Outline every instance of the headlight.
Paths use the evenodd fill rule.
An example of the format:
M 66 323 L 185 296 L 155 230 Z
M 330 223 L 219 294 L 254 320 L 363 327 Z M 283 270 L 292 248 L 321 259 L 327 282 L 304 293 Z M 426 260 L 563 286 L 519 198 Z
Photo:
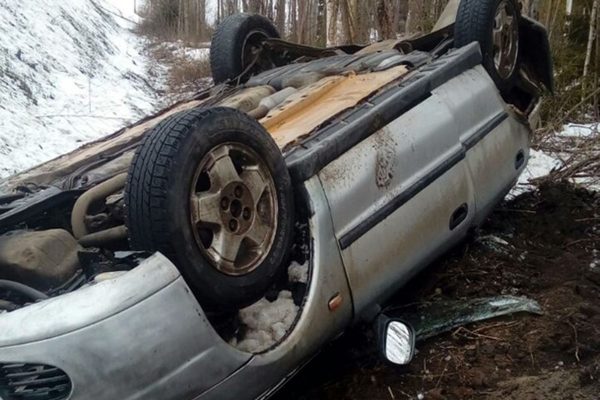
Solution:
M 46 365 L 36 364 L 4 364 L 0 363 L 0 400 L 63 400 L 67 399 L 71 392 L 72 388 L 71 380 L 65 372 L 58 368 Z

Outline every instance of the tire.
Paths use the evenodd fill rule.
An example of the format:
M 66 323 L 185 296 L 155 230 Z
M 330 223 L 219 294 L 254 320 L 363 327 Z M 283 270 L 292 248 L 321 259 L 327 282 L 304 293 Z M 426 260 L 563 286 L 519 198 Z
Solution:
M 519 31 L 520 9 L 516 0 L 462 0 L 459 6 L 455 26 L 455 46 L 459 48 L 473 42 L 479 42 L 483 57 L 483 65 L 501 92 L 507 92 L 513 87 L 518 73 L 519 57 Z M 509 23 L 507 18 L 501 29 L 495 26 L 497 15 L 503 7 L 508 16 L 513 16 Z M 498 48 L 509 49 L 504 58 Z M 494 41 L 495 36 L 503 39 Z
M 231 311 L 248 305 L 259 299 L 277 278 L 291 245 L 294 222 L 294 206 L 291 180 L 280 150 L 271 137 L 256 121 L 236 110 L 224 108 L 186 110 L 163 121 L 147 134 L 137 150 L 130 168 L 125 192 L 126 220 L 132 249 L 163 253 L 177 266 L 202 305 L 208 311 Z
M 275 67 L 276 64 L 269 55 L 263 52 L 258 62 L 254 67 L 250 67 L 254 57 L 249 54 L 254 50 L 263 50 L 260 41 L 269 38 L 280 38 L 280 34 L 271 22 L 265 16 L 241 13 L 233 15 L 225 19 L 217 28 L 212 38 L 210 56 L 210 61 L 213 79 L 216 84 L 239 78 L 243 82 L 251 76 Z M 245 72 L 244 76 L 240 76 Z

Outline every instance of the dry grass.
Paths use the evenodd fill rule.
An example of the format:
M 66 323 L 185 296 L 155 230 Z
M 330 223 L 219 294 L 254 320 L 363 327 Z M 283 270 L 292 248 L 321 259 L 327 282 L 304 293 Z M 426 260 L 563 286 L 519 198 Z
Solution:
M 156 43 L 150 50 L 151 55 L 157 62 L 157 69 L 166 70 L 167 89 L 165 95 L 165 99 L 169 103 L 185 99 L 204 89 L 212 83 L 210 63 L 208 57 L 202 58 L 193 58 L 187 55 L 185 51 L 182 51 L 182 47 L 198 47 L 202 48 L 204 46 L 194 46 L 180 42 L 176 44 L 172 43 Z
M 600 184 L 600 123 L 579 126 L 581 130 L 588 131 L 585 135 L 574 137 L 565 136 L 555 133 L 547 135 L 535 146 L 547 153 L 552 154 L 560 158 L 562 162 L 562 166 L 540 180 L 562 181 L 567 180 L 574 182 L 581 183 L 585 186 Z
M 203 84 L 206 79 L 211 77 L 211 71 L 210 64 L 208 59 L 192 60 L 181 58 L 171 65 L 168 82 L 170 87 L 184 87 L 201 83 Z

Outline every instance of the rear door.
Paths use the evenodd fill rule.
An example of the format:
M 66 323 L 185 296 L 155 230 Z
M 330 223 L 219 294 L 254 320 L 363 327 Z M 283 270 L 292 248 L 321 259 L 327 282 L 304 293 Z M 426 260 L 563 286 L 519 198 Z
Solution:
M 480 66 L 464 73 L 439 89 L 438 94 L 453 113 L 457 128 L 460 133 L 460 140 L 465 150 L 467 162 L 474 184 L 477 207 L 476 224 L 482 223 L 492 209 L 507 193 L 525 167 L 529 152 L 529 139 L 530 131 L 524 118 L 520 122 L 515 111 L 509 109 L 501 97 L 495 85 L 484 69 Z
M 453 114 L 447 104 L 435 90 L 429 97 L 378 132 L 364 140 L 324 168 L 319 175 L 328 199 L 335 230 L 352 290 L 356 314 L 367 312 L 369 305 L 388 296 L 419 269 L 465 235 L 471 225 L 475 207 L 474 192 L 464 150 Z

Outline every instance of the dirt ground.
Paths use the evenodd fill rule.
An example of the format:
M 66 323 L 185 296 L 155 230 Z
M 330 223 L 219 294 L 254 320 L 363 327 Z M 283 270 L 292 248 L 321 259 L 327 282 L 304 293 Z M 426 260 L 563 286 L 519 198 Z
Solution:
M 355 328 L 328 347 L 277 395 L 276 399 L 399 399 L 574 400 L 600 400 L 600 195 L 565 184 L 545 184 L 536 192 L 523 195 L 515 200 L 501 205 L 474 239 L 470 240 L 436 263 L 409 284 L 396 303 L 484 297 L 505 294 L 531 297 L 541 304 L 545 313 L 542 317 L 523 314 L 472 325 L 418 344 L 418 355 L 409 367 L 391 366 L 379 360 L 369 329 Z

